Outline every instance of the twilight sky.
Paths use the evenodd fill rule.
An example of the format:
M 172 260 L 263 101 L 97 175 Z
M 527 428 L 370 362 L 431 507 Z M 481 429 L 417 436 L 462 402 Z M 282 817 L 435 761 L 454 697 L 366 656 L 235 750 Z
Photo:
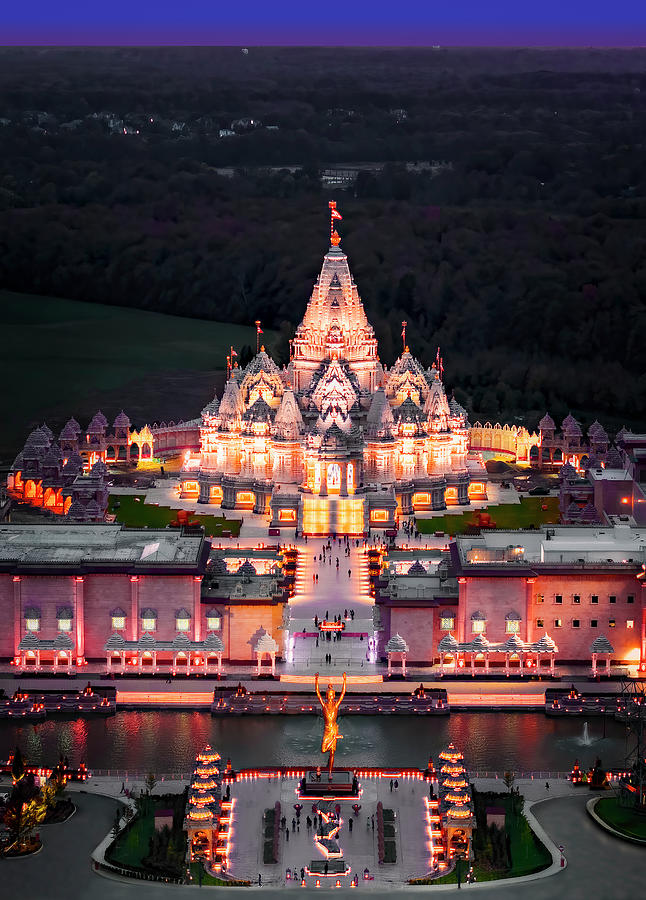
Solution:
M 412 45 L 561 46 L 646 46 L 646 0 L 475 0 L 318 0 L 115 0 L 4 0 L 0 5 L 0 44 L 161 44 L 252 45 L 257 44 L 296 45 Z

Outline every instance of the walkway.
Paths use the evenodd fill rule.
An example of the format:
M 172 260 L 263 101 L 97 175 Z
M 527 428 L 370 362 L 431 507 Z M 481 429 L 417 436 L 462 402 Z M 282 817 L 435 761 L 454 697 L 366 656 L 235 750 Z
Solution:
M 369 644 L 373 637 L 373 623 L 372 614 L 374 603 L 370 595 L 367 556 L 363 547 L 358 548 L 350 541 L 350 555 L 346 556 L 344 543 L 330 540 L 331 548 L 323 561 L 323 552 L 328 542 L 321 539 L 310 539 L 307 543 L 299 542 L 295 597 L 290 602 L 290 634 L 295 637 L 291 661 L 282 668 L 286 674 L 307 675 L 319 671 L 323 674 L 340 674 L 344 671 L 358 675 L 374 674 L 378 668 L 369 658 Z M 314 617 L 331 619 L 339 614 L 345 622 L 347 635 L 336 641 L 319 639 L 317 646 L 316 636 L 304 636 L 315 632 Z M 333 663 L 326 665 L 324 656 L 329 653 Z M 355 614 L 354 619 L 343 617 L 353 609 Z

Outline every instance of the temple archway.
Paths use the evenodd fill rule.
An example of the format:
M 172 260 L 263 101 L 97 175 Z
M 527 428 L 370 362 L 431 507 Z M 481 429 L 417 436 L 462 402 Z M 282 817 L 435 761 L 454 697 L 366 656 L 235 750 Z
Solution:
M 341 466 L 337 463 L 330 463 L 327 468 L 327 484 L 328 492 L 339 492 L 341 483 Z

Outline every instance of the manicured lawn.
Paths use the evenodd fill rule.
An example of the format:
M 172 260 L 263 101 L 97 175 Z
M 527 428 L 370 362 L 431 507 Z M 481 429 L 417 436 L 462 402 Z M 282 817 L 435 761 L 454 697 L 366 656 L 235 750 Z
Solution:
M 190 865 L 193 885 L 200 885 L 200 868 L 202 869 L 201 880 L 201 885 L 222 886 L 243 886 L 249 883 L 245 881 L 234 881 L 218 878 L 209 874 L 199 862 L 193 862 Z
M 598 801 L 595 807 L 595 811 L 599 817 L 616 830 L 632 837 L 646 841 L 646 815 L 640 814 L 629 808 L 620 805 L 619 800 L 615 797 L 604 797 Z
M 158 528 L 165 528 L 169 523 L 177 518 L 178 510 L 168 507 L 145 504 L 145 495 L 109 495 L 108 513 L 116 515 L 117 521 L 130 527 L 139 528 L 145 527 Z M 221 536 L 223 530 L 229 530 L 234 537 L 240 534 L 241 519 L 228 519 L 224 516 L 202 515 L 197 514 L 189 517 L 196 520 L 205 527 L 205 533 L 210 536 Z M 115 503 L 119 503 L 119 508 L 115 507 Z
M 519 504 L 501 504 L 487 507 L 483 512 L 488 513 L 498 529 L 520 529 L 547 524 L 557 524 L 559 520 L 558 497 L 523 497 Z M 427 519 L 417 519 L 417 528 L 421 533 L 426 534 L 443 531 L 447 534 L 453 535 L 465 533 L 469 525 L 477 524 L 476 511 L 468 510 L 461 514 L 439 516 Z M 546 506 L 546 510 L 541 509 Z
M 148 311 L 0 290 L 0 312 L 4 338 L 0 361 L 0 381 L 7 388 L 0 393 L 0 458 L 14 458 L 31 428 L 47 419 L 54 432 L 73 414 L 83 427 L 100 407 L 109 419 L 124 408 L 135 425 L 195 417 L 213 395 L 217 370 L 222 370 L 231 344 L 239 354 L 244 344 L 256 349 L 255 327 L 171 316 Z M 266 329 L 263 339 L 270 349 L 275 333 Z
M 110 858 L 113 863 L 137 867 L 142 867 L 142 860 L 148 856 L 150 839 L 154 831 L 154 810 L 152 806 L 145 816 L 138 815 L 131 826 L 121 834 L 112 851 Z

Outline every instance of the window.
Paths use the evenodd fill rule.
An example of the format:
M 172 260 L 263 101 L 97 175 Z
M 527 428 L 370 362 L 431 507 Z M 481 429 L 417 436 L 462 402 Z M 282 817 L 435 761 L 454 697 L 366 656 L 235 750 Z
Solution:
M 598 604 L 598 595 L 592 595 L 591 598 L 591 603 L 594 604 Z
M 614 595 L 610 595 L 609 598 L 609 602 L 612 604 L 616 603 L 616 596 Z
M 485 620 L 477 619 L 472 620 L 472 633 L 477 634 L 482 634 L 485 632 L 485 628 L 486 624 Z
M 216 631 L 221 630 L 221 617 L 218 613 L 214 612 L 208 612 L 207 615 L 207 630 Z
M 112 630 L 121 630 L 125 629 L 125 615 L 114 615 L 111 617 L 112 623 Z
M 181 615 L 176 618 L 176 627 L 177 631 L 184 632 L 188 632 L 190 627 L 190 619 Z
M 156 617 L 143 617 L 142 620 L 142 629 L 147 632 L 156 630 Z
M 536 627 L 541 629 L 544 628 L 544 620 L 539 618 L 537 619 L 536 620 Z
M 573 603 L 576 604 L 580 604 L 581 600 L 581 599 L 580 595 L 573 595 Z
M 536 603 L 543 603 L 544 601 L 544 595 L 542 594 L 537 594 L 536 597 Z
M 452 616 L 442 616 L 440 622 L 440 629 L 444 631 L 450 631 L 454 629 L 455 618 Z
M 634 595 L 628 595 L 627 598 L 627 603 L 632 604 L 634 603 Z
M 609 625 L 609 627 L 613 628 L 616 626 L 616 622 L 614 618 L 610 618 L 608 623 Z
M 580 626 L 580 620 L 576 619 L 575 618 L 572 622 L 572 627 L 575 628 L 579 628 Z
M 563 600 L 562 595 L 556 595 L 555 598 L 555 602 L 558 604 L 562 604 Z
M 554 627 L 557 628 L 558 628 L 562 627 L 562 620 L 559 618 L 554 620 Z
M 591 620 L 590 626 L 592 627 L 590 628 L 597 628 L 598 626 L 598 620 L 594 619 L 595 620 Z
M 510 619 L 506 621 L 506 634 L 516 634 L 520 632 L 520 621 L 516 619 Z
M 68 616 L 64 618 L 58 618 L 58 628 L 60 632 L 70 632 L 72 629 L 72 620 Z
M 40 619 L 35 617 L 27 617 L 26 620 L 26 630 L 30 632 L 36 632 L 40 630 Z
M 627 620 L 626 625 L 627 629 L 633 629 L 634 627 L 634 620 L 629 620 L 631 619 Z

